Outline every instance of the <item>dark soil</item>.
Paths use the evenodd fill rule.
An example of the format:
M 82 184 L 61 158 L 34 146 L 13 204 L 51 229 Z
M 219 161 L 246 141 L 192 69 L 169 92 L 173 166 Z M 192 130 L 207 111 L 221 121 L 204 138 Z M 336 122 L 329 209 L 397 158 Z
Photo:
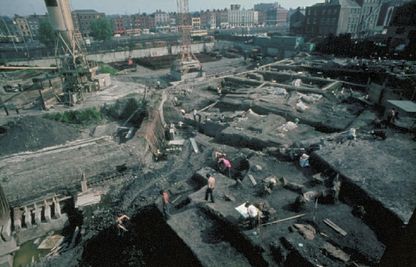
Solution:
M 2 126 L 2 128 L 7 129 L 6 133 L 0 136 L 0 156 L 2 156 L 27 151 L 32 151 L 55 145 L 64 144 L 65 142 L 77 139 L 80 135 L 78 130 L 74 127 L 69 126 L 62 123 L 37 117 L 25 117 L 23 118 L 19 118 Z
M 103 231 L 93 239 L 88 242 L 84 250 L 83 257 L 81 265 L 90 266 L 200 266 L 200 264 L 190 250 L 165 222 L 161 213 L 154 207 L 149 207 L 140 212 L 132 219 L 128 226 L 129 232 L 120 233 L 116 227 L 111 227 Z

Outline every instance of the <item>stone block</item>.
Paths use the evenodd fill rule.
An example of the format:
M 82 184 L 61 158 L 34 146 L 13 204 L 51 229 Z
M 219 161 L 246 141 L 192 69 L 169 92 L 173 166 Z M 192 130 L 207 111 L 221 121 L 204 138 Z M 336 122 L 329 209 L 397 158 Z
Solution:
M 26 205 L 24 208 L 24 214 L 26 227 L 29 229 L 32 228 L 32 216 L 31 212 L 27 207 Z
M 11 223 L 11 219 L 9 219 L 4 226 L 2 226 L 1 232 L 1 236 L 4 241 L 10 241 L 12 237 Z
M 38 225 L 41 223 L 41 210 L 35 203 L 35 208 L 33 212 L 34 214 L 35 223 Z
M 55 217 L 58 218 L 62 217 L 61 216 L 61 209 L 59 201 L 55 198 L 53 199 L 54 207 Z
M 51 217 L 51 210 L 50 203 L 46 201 L 44 203 L 44 212 L 45 220 L 48 222 L 50 222 L 52 218 Z

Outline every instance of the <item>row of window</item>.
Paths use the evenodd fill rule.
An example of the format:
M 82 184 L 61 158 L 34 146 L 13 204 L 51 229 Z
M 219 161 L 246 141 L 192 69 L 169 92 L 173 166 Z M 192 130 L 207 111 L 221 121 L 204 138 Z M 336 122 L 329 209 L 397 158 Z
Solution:
M 100 15 L 77 15 L 78 19 L 84 19 L 86 20 L 97 19 L 101 17 Z
M 318 15 L 329 15 L 334 14 L 334 15 L 338 13 L 338 8 L 322 8 L 324 9 L 316 8 L 307 8 L 306 11 L 306 15 L 313 15 L 317 16 Z M 322 12 L 319 12 L 320 11 Z
M 332 25 L 337 23 L 337 17 L 333 17 L 331 18 L 322 18 L 318 20 L 317 18 L 307 18 L 306 20 L 306 24 L 318 24 L 318 21 L 320 25 Z
M 357 32 L 358 24 L 348 24 L 347 32 L 351 33 L 356 32 Z

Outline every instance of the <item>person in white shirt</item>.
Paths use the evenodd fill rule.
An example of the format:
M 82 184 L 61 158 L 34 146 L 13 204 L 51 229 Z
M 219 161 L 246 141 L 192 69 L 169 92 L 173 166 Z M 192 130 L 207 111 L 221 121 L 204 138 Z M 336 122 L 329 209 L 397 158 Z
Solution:
M 215 184 L 216 182 L 215 177 L 209 174 L 207 174 L 206 177 L 208 178 L 206 194 L 205 195 L 205 199 L 207 202 L 210 196 L 210 198 L 212 203 L 214 203 L 213 191 L 215 188 Z
M 248 202 L 246 202 L 245 206 L 247 209 L 248 214 L 249 216 L 250 224 L 251 228 L 254 228 L 257 224 L 259 220 L 259 210 L 253 205 Z

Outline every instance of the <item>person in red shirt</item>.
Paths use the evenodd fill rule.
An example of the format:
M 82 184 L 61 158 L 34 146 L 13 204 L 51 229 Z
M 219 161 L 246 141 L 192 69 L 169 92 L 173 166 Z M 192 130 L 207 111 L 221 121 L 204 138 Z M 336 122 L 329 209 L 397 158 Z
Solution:
M 224 154 L 220 154 L 216 157 L 218 158 L 218 163 L 217 161 L 220 171 L 228 175 L 229 178 L 231 178 L 231 167 L 232 169 L 231 161 L 226 158 Z
M 161 190 L 160 189 L 160 193 L 162 197 L 163 213 L 165 219 L 168 219 L 170 215 L 169 212 L 169 208 L 170 204 L 169 195 L 167 191 Z

